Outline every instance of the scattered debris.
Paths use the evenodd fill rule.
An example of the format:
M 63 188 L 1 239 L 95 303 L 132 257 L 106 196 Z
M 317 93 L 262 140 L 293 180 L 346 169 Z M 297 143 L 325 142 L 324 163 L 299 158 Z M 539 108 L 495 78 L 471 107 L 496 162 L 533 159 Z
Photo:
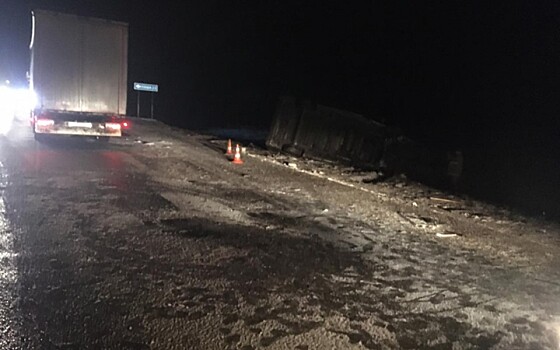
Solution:
M 484 223 L 503 224 L 504 222 L 495 219 L 500 218 L 510 219 L 513 215 L 507 210 L 466 198 L 460 198 L 422 185 L 402 174 L 392 176 L 383 170 L 360 170 L 355 167 L 349 167 L 324 159 L 319 160 L 307 158 L 296 158 L 289 155 L 254 149 L 250 149 L 248 156 L 279 165 L 289 167 L 296 171 L 318 177 L 374 195 L 380 201 L 392 201 L 398 204 L 411 206 L 417 210 L 432 210 L 436 208 L 449 213 L 457 213 L 457 215 Z M 434 228 L 430 226 L 430 232 L 436 232 Z M 441 215 L 434 212 L 436 216 Z
M 363 252 L 365 252 L 372 251 L 374 247 L 373 243 L 369 242 L 365 244 L 362 248 Z
M 436 233 L 436 236 L 442 238 L 458 237 L 460 235 L 456 233 L 448 232 L 450 233 Z
M 436 206 L 439 208 L 448 211 L 455 211 L 464 210 L 464 208 L 463 207 L 447 206 Z
M 376 231 L 370 229 L 367 229 L 359 231 L 363 234 L 369 235 L 376 234 Z
M 351 172 L 343 175 L 348 178 L 349 181 L 360 183 L 373 183 L 380 180 L 381 175 L 376 171 L 364 172 L 353 171 Z
M 369 183 L 373 183 L 382 179 L 383 175 L 383 174 L 378 172 L 372 171 L 369 176 L 363 178 L 362 181 L 362 182 L 367 184 Z
M 430 200 L 441 202 L 448 203 L 461 203 L 460 201 L 451 199 L 436 197 L 429 197 Z

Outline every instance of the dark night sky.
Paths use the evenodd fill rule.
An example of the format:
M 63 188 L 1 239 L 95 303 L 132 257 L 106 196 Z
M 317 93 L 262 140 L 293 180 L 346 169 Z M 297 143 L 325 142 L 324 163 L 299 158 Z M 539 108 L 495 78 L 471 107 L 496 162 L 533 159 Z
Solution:
M 29 9 L 33 7 L 130 22 L 129 80 L 155 82 L 161 85 L 157 108 L 159 115 L 184 126 L 257 124 L 267 125 L 278 94 L 293 94 L 314 99 L 322 103 L 363 113 L 399 126 L 418 139 L 455 146 L 468 146 L 503 139 L 504 145 L 526 138 L 534 147 L 551 148 L 542 139 L 558 139 L 560 107 L 560 3 L 553 1 L 442 1 L 298 1 L 284 0 L 234 1 L 33 0 L 0 0 L 0 74 L 10 74 L 14 80 L 23 78 L 28 63 Z
M 268 126 L 278 95 L 289 94 L 313 99 L 320 103 L 357 112 L 402 128 L 408 135 L 425 144 L 446 149 L 461 148 L 465 153 L 465 173 L 470 176 L 471 186 L 480 193 L 493 192 L 497 199 L 522 204 L 532 201 L 543 208 L 541 198 L 547 198 L 560 211 L 556 198 L 560 200 L 560 131 L 560 2 L 551 0 L 535 1 L 324 1 L 264 0 L 240 1 L 40 0 L 0 0 L 0 74 L 14 80 L 23 80 L 27 66 L 31 7 L 130 22 L 129 80 L 160 83 L 156 111 L 159 118 L 181 126 Z M 129 93 L 129 107 L 134 106 L 135 96 Z

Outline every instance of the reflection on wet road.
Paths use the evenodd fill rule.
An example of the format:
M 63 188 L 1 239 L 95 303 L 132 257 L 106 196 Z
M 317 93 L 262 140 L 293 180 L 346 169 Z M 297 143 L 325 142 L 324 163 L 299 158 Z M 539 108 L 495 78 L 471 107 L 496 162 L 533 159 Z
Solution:
M 114 145 L 102 143 L 89 139 L 62 138 L 45 143 L 36 143 L 26 122 L 21 121 L 6 135 L 0 135 L 0 349 L 21 349 L 56 348 L 65 341 L 55 342 L 44 334 L 52 319 L 56 318 L 55 312 L 39 314 L 36 303 L 41 303 L 48 309 L 56 291 L 63 290 L 69 284 L 60 282 L 58 263 L 71 256 L 71 252 L 54 257 L 50 247 L 59 245 L 56 234 L 49 236 L 47 226 L 53 223 L 60 229 L 60 234 L 65 233 L 65 220 L 64 205 L 73 206 L 64 195 L 87 201 L 100 191 L 109 193 L 122 193 L 132 190 L 126 162 L 126 151 Z M 80 231 L 85 230 L 85 224 L 80 222 L 76 228 Z M 45 266 L 52 273 L 55 266 L 53 275 L 44 271 Z M 61 319 L 68 317 L 67 310 Z M 80 188 L 87 194 L 78 193 Z M 47 280 L 41 284 L 42 276 Z M 46 298 L 41 302 L 38 296 Z
M 2 194 L 8 185 L 8 177 L 5 170 L 4 164 L 0 161 L 0 349 L 14 349 L 18 347 L 19 337 L 19 330 L 17 329 L 19 324 L 17 306 L 17 296 L 18 274 L 16 263 L 17 256 L 14 246 L 14 235 L 13 230 L 6 217 L 6 205 Z
M 98 169 L 106 169 L 110 171 L 124 171 L 122 159 L 123 153 L 114 151 L 98 151 L 94 152 L 88 151 L 66 151 L 58 149 L 40 149 L 38 150 L 26 150 L 23 154 L 23 169 L 26 173 L 30 172 L 32 173 L 41 172 L 46 173 L 76 171 L 94 171 Z

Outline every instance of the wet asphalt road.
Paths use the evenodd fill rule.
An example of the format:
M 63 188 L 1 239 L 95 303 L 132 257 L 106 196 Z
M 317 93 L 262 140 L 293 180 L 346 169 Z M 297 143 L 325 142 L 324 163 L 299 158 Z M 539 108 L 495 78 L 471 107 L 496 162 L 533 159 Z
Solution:
M 504 260 L 468 246 L 431 238 L 400 213 L 404 210 L 372 202 L 372 195 L 254 161 L 237 168 L 225 162 L 221 151 L 205 139 L 147 125 L 130 139 L 106 144 L 79 139 L 39 144 L 22 122 L 6 137 L 0 137 L 0 348 L 5 349 L 424 349 L 557 349 L 560 284 L 555 283 L 554 269 L 528 269 L 525 254 L 512 249 Z
M 84 252 L 65 244 L 73 240 L 72 235 L 76 230 L 86 232 L 89 218 L 72 214 L 72 206 L 84 202 L 88 196 L 99 196 L 101 191 L 109 189 L 114 192 L 131 190 L 130 175 L 124 160 L 127 154 L 123 150 L 93 140 L 67 139 L 42 144 L 35 141 L 26 122 L 19 120 L 8 135 L 0 136 L 0 221 L 2 269 L 1 290 L 1 339 L 0 344 L 2 349 L 38 349 L 85 348 L 71 342 L 53 340 L 48 333 L 54 332 L 67 335 L 79 333 L 89 326 L 100 331 L 98 340 L 113 332 L 108 323 L 111 312 L 100 313 L 93 296 L 87 289 L 92 281 L 80 281 L 80 277 L 72 275 L 81 271 L 82 267 L 76 265 Z M 89 338 L 90 345 L 99 341 Z M 68 224 L 68 216 L 74 222 Z

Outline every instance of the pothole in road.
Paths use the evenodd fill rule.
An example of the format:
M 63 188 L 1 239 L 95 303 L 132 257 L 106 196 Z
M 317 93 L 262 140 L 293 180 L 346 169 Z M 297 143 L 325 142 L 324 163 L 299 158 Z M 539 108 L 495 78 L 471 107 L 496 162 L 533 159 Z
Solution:
M 305 216 L 292 216 L 288 215 L 269 212 L 249 212 L 248 215 L 253 218 L 257 220 L 272 224 L 287 226 L 295 226 L 301 223 L 301 219 Z
M 153 210 L 177 210 L 177 208 L 174 204 L 157 193 L 137 191 L 138 192 L 131 192 L 119 197 L 116 201 L 116 205 L 123 208 L 130 209 L 135 209 L 144 210 L 148 209 Z
M 179 218 L 173 219 L 164 219 L 159 222 L 164 232 L 170 233 L 174 233 L 182 237 L 189 238 L 201 238 L 213 236 L 214 237 L 216 236 L 215 232 L 210 231 L 206 229 L 199 222 L 198 224 L 196 220 Z

